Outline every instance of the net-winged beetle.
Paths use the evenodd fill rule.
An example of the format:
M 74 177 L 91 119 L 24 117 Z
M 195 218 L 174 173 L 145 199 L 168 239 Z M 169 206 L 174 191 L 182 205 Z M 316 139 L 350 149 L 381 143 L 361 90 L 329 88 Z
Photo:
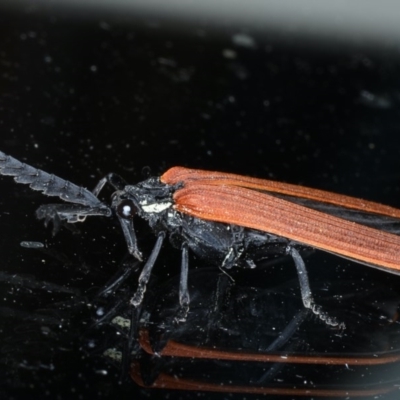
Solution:
M 298 273 L 303 304 L 327 324 L 335 326 L 340 325 L 336 319 L 329 316 L 314 302 L 308 280 L 306 268 L 298 249 L 309 247 L 333 253 L 342 257 L 396 274 L 400 274 L 400 236 L 381 229 L 383 220 L 393 232 L 392 224 L 400 219 L 400 210 L 372 202 L 305 187 L 225 173 L 174 167 L 165 172 L 161 177 L 153 177 L 135 185 L 129 185 L 117 174 L 110 174 L 101 180 L 92 192 L 63 179 L 34 168 L 0 152 L 0 174 L 14 176 L 15 182 L 29 184 L 32 189 L 41 191 L 48 196 L 56 196 L 70 204 L 53 204 L 40 206 L 36 213 L 38 218 L 53 222 L 55 230 L 62 220 L 71 223 L 84 221 L 87 216 L 116 216 L 120 222 L 129 253 L 141 261 L 143 256 L 138 248 L 133 222 L 136 215 L 146 220 L 157 236 L 156 243 L 140 274 L 138 288 L 131 301 L 135 307 L 140 305 L 154 265 L 164 240 L 168 234 L 173 245 L 181 249 L 182 256 L 179 294 L 180 310 L 178 319 L 184 320 L 188 312 L 190 300 L 187 283 L 188 269 L 188 249 L 203 258 L 209 259 L 223 269 L 228 269 L 234 266 L 254 268 L 259 261 L 274 254 L 288 254 L 292 257 Z M 99 200 L 98 195 L 107 182 L 115 189 L 110 206 Z

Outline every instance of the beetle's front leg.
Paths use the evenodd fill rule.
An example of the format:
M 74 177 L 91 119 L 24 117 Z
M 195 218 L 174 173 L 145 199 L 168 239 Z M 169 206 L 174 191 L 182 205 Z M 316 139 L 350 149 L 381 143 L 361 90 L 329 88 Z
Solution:
M 122 190 L 126 185 L 125 179 L 114 173 L 110 173 L 100 180 L 92 192 L 95 198 L 88 197 L 91 193 L 83 188 L 79 188 L 80 192 L 76 189 L 73 193 L 69 194 L 68 188 L 76 186 L 57 177 L 52 177 L 53 181 L 59 182 L 60 190 L 60 197 L 67 201 L 76 202 L 76 204 L 49 204 L 40 206 L 36 212 L 37 219 L 45 219 L 45 227 L 51 221 L 53 224 L 53 236 L 57 233 L 61 226 L 63 220 L 69 223 L 83 222 L 87 216 L 111 216 L 111 209 L 97 199 L 100 192 L 107 183 L 111 185 L 116 190 Z M 75 191 L 81 196 L 86 195 L 88 198 L 84 205 L 80 204 L 80 200 L 79 196 L 74 197 Z M 18 175 L 17 179 L 22 179 Z M 50 189 L 46 189 L 48 193 Z
M 106 216 L 108 217 L 112 215 L 111 209 L 103 203 L 95 206 L 86 206 L 78 204 L 63 204 L 48 204 L 40 206 L 36 211 L 36 217 L 39 219 L 44 219 L 46 228 L 51 220 L 53 224 L 53 236 L 57 233 L 61 226 L 63 220 L 69 223 L 83 222 L 87 216 Z
M 102 188 L 107 184 L 111 185 L 115 190 L 123 190 L 127 183 L 121 176 L 115 173 L 109 173 L 99 181 L 95 188 L 94 188 L 92 192 L 97 198 Z

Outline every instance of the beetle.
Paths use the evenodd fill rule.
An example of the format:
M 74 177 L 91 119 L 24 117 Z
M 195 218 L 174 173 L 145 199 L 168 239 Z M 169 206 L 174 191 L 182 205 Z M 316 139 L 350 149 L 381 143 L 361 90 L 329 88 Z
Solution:
M 36 214 L 39 219 L 44 219 L 46 225 L 52 220 L 54 233 L 58 230 L 62 221 L 70 223 L 83 222 L 87 216 L 116 216 L 120 223 L 129 253 L 142 262 L 143 257 L 138 247 L 133 222 L 135 215 L 145 219 L 157 237 L 155 245 L 144 265 L 139 278 L 138 287 L 130 303 L 136 308 L 141 304 L 152 270 L 167 234 L 173 246 L 181 249 L 181 269 L 179 293 L 180 309 L 176 317 L 178 321 L 185 321 L 189 309 L 190 299 L 188 288 L 188 255 L 189 249 L 198 256 L 215 263 L 224 271 L 233 267 L 254 268 L 259 261 L 274 255 L 291 255 L 297 270 L 303 304 L 329 326 L 345 327 L 315 303 L 310 287 L 306 267 L 300 252 L 308 248 L 316 248 L 376 268 L 400 275 L 400 237 L 393 233 L 398 231 L 391 225 L 400 219 L 400 210 L 389 206 L 316 189 L 226 173 L 173 167 L 159 177 L 151 177 L 135 185 L 129 185 L 119 175 L 112 173 L 101 179 L 92 192 L 56 176 L 30 166 L 0 152 L 0 174 L 14 176 L 14 180 L 19 183 L 29 184 L 31 189 L 42 191 L 45 195 L 58 197 L 70 204 L 50 204 L 39 207 Z M 100 192 L 106 184 L 110 184 L 115 189 L 109 206 L 98 198 Z M 388 224 L 388 232 L 377 228 L 383 223 Z

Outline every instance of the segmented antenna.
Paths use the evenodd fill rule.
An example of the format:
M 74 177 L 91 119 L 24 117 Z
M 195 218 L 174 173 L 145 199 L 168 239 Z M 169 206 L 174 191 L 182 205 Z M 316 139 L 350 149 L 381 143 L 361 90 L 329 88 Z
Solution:
M 29 184 L 30 188 L 34 190 L 41 191 L 48 196 L 55 196 L 60 198 L 65 201 L 86 206 L 94 207 L 102 205 L 102 202 L 92 193 L 88 190 L 56 176 L 45 172 L 23 163 L 12 157 L 7 155 L 0 151 L 0 174 L 3 175 L 14 176 L 14 180 L 18 183 Z

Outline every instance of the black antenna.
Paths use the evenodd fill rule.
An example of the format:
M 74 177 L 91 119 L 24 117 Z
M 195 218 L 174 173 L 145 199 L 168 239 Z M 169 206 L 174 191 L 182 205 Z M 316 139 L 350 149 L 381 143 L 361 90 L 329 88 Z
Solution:
M 55 196 L 60 198 L 65 201 L 90 207 L 94 207 L 105 206 L 93 193 L 86 189 L 63 179 L 23 163 L 12 157 L 7 155 L 0 151 L 0 174 L 3 175 L 13 176 L 16 183 L 29 184 L 30 188 L 34 190 L 41 191 L 48 196 Z

